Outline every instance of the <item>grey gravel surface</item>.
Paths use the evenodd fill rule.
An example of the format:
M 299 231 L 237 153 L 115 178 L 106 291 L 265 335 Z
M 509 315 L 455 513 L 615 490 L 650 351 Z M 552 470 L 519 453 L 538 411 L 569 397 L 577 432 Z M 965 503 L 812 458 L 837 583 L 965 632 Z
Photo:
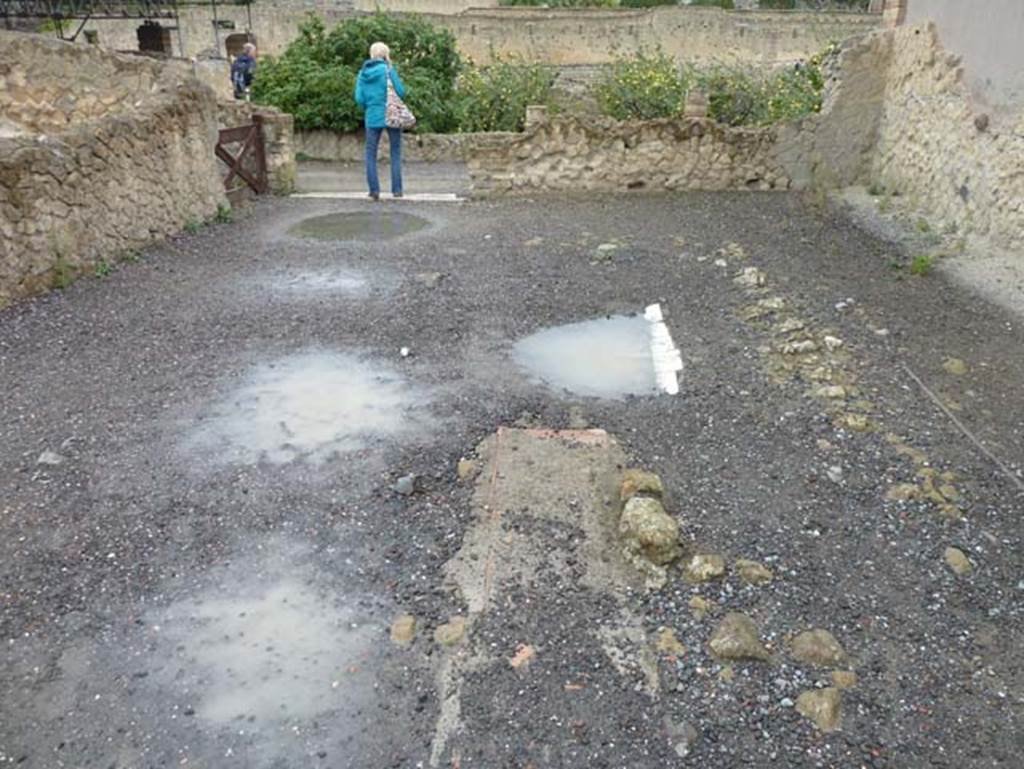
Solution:
M 1018 474 L 1024 461 L 1023 322 L 934 275 L 911 279 L 888 265 L 907 256 L 843 220 L 781 195 L 694 194 L 374 208 L 382 217 L 405 209 L 431 222 L 426 230 L 378 243 L 305 240 L 287 233 L 306 217 L 372 208 L 362 202 L 261 200 L 237 221 L 153 247 L 138 262 L 0 312 L 0 763 L 32 767 L 427 767 L 439 709 L 432 628 L 465 609 L 440 572 L 471 522 L 470 487 L 456 480 L 456 463 L 499 426 L 517 421 L 563 428 L 582 421 L 616 435 L 636 462 L 661 474 L 690 548 L 766 563 L 778 577 L 767 586 L 746 586 L 735 577 L 693 586 L 675 573 L 664 590 L 629 597 L 652 640 L 663 625 L 674 629 L 686 652 L 659 656 L 660 690 L 645 691 L 641 674 L 613 666 L 595 632 L 616 608 L 584 590 L 562 591 L 554 575 L 505 589 L 508 600 L 471 629 L 480 644 L 531 643 L 542 651 L 524 671 L 493 663 L 471 672 L 462 686 L 462 731 L 440 763 L 465 767 L 662 767 L 667 766 L 894 767 L 1019 765 L 1024 697 L 1022 495 L 920 391 L 904 364 L 942 396 L 967 427 Z M 603 400 L 552 390 L 515 367 L 514 342 L 548 326 L 638 311 L 658 301 L 684 361 L 680 395 Z M 802 382 L 775 382 L 765 371 L 766 331 L 737 315 L 751 299 L 731 278 L 745 266 L 757 266 L 800 315 L 844 340 L 878 431 L 841 431 Z M 828 629 L 845 648 L 859 683 L 843 695 L 842 729 L 823 735 L 792 706 L 803 690 L 830 684 L 829 672 L 795 663 L 785 652 L 786 637 L 811 627 Z M 927 503 L 884 500 L 887 488 L 914 477 L 884 435 L 895 432 L 958 477 L 965 519 L 947 522 Z M 719 663 L 706 646 L 718 619 L 731 610 L 750 615 L 773 654 L 772 662 Z M 388 642 L 390 620 L 406 611 L 422 628 L 408 649 Z M 942 560 L 951 544 L 970 556 L 973 573 L 957 578 Z M 697 594 L 715 603 L 712 615 L 697 620 L 687 603 Z M 952 375 L 941 364 L 951 356 L 967 362 L 966 375 Z M 563 549 L 580 533 L 551 529 Z

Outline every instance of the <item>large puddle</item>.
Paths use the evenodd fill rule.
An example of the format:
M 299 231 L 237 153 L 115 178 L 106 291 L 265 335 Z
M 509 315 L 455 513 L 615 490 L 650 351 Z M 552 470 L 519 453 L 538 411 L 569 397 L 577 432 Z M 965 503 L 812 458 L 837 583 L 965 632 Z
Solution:
M 146 624 L 153 636 L 155 657 L 150 667 L 150 683 L 212 729 L 211 734 L 234 735 L 232 742 L 243 742 L 261 758 L 249 765 L 284 766 L 271 759 L 302 755 L 303 733 L 323 725 L 317 740 L 338 743 L 357 738 L 378 698 L 376 675 L 387 647 L 380 644 L 387 627 L 360 607 L 360 598 L 321 584 L 304 550 L 272 545 L 272 552 L 239 561 L 219 570 L 215 579 L 190 597 L 148 614 Z
M 335 213 L 308 218 L 289 228 L 289 234 L 298 237 L 329 241 L 371 241 L 391 239 L 422 230 L 430 225 L 427 220 L 407 213 L 390 210 L 380 210 L 367 212 Z
M 534 378 L 552 387 L 566 390 L 579 395 L 606 398 L 620 398 L 630 395 L 652 395 L 660 392 L 673 394 L 678 391 L 676 373 L 681 367 L 681 362 L 661 317 L 660 309 L 654 304 L 645 315 L 611 317 L 584 321 L 543 330 L 521 340 L 515 345 L 514 354 L 517 363 L 532 373 Z
M 320 463 L 344 453 L 365 449 L 377 438 L 405 438 L 423 430 L 430 422 L 423 409 L 428 397 L 388 367 L 348 354 L 316 352 L 296 355 L 256 367 L 236 390 L 213 405 L 203 417 L 187 448 L 211 451 L 221 461 L 252 464 L 261 461 L 282 464 L 298 460 Z

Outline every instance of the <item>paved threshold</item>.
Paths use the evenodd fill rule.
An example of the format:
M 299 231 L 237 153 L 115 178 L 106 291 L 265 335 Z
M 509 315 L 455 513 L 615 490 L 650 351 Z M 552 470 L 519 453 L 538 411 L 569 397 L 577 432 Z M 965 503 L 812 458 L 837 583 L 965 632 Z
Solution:
M 466 199 L 454 193 L 429 193 L 409 194 L 400 199 L 396 199 L 388 193 L 381 193 L 381 200 L 400 200 L 404 202 L 438 202 L 457 203 L 462 202 Z M 309 192 L 307 193 L 297 193 L 290 196 L 294 198 L 307 199 L 332 199 L 355 200 L 370 200 L 365 192 Z

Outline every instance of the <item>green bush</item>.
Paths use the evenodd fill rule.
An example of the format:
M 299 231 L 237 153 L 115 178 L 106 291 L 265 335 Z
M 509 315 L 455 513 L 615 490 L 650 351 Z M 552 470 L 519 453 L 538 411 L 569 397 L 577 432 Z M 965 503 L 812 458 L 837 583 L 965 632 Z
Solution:
M 826 51 L 807 62 L 766 76 L 761 76 L 746 70 L 726 67 L 718 67 L 696 73 L 694 77 L 698 85 L 708 96 L 709 116 L 719 122 L 730 125 L 761 125 L 795 119 L 821 110 L 824 85 L 822 66 L 825 58 L 833 54 L 837 48 L 830 46 Z
M 672 58 L 660 52 L 652 55 L 641 53 L 617 59 L 595 85 L 595 96 L 602 113 L 619 120 L 634 119 L 649 119 L 675 116 L 682 111 L 690 82 Z
M 550 69 L 538 64 L 528 64 L 518 59 L 497 61 L 485 67 L 468 67 L 460 76 L 457 87 L 458 121 L 460 131 L 466 132 L 489 131 L 521 131 L 524 126 L 527 105 L 539 104 L 550 105 L 554 76 Z
M 296 127 L 304 130 L 321 129 L 349 132 L 360 128 L 362 120 L 361 111 L 353 102 L 355 79 L 373 41 L 386 41 L 391 48 L 393 59 L 409 92 L 408 104 L 417 116 L 421 130 L 431 132 L 449 132 L 456 128 L 455 81 L 461 67 L 453 35 L 416 18 L 377 13 L 344 21 L 328 32 L 319 18 L 311 16 L 300 26 L 299 35 L 279 58 L 268 57 L 261 62 L 253 86 L 253 100 L 277 107 L 294 115 Z
M 733 10 L 735 6 L 734 4 L 734 0 L 693 0 L 689 5 L 697 6 L 718 7 L 729 10 Z

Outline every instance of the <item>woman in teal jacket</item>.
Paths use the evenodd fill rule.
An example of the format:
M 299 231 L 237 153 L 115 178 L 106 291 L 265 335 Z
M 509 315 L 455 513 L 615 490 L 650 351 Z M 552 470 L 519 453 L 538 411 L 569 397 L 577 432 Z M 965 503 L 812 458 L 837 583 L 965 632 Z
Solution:
M 371 46 L 369 59 L 364 62 L 357 79 L 355 91 L 355 101 L 365 112 L 365 128 L 366 136 L 365 159 L 369 196 L 375 200 L 379 200 L 380 188 L 377 170 L 377 156 L 381 135 L 386 128 L 389 138 L 391 173 L 391 190 L 394 197 L 402 198 L 401 147 L 402 133 L 400 129 L 387 127 L 385 121 L 387 98 L 387 82 L 389 77 L 399 97 L 405 99 L 405 89 L 397 73 L 391 65 L 389 47 L 378 41 Z

